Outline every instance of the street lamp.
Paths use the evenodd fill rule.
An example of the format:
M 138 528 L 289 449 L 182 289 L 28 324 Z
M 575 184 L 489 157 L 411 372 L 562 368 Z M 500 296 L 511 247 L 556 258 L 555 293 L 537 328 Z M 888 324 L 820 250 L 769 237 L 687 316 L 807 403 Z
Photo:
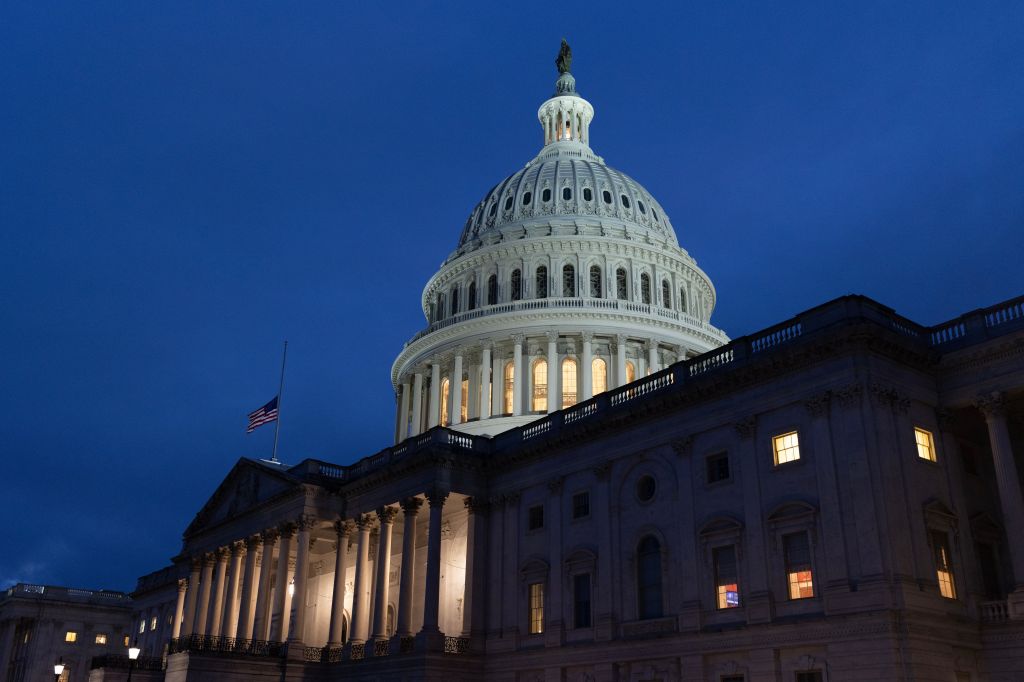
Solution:
M 59 662 L 54 665 L 54 669 L 55 679 L 58 680 L 64 671 L 65 667 L 62 661 L 62 657 L 60 657 Z
M 129 668 L 127 680 L 130 682 L 132 675 L 134 665 L 140 654 L 141 649 L 137 645 L 137 637 L 128 651 L 129 661 Z

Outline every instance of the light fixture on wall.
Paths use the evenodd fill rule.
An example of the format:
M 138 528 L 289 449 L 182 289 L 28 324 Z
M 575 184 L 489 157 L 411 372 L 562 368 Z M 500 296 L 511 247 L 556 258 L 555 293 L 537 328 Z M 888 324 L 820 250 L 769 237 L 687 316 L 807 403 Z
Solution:
M 295 581 L 294 577 L 289 581 L 288 590 L 288 595 L 293 598 L 295 591 Z
M 59 661 L 54 665 L 53 670 L 54 668 L 55 679 L 59 680 L 60 677 L 65 669 L 65 665 L 63 664 L 62 657 L 60 657 Z

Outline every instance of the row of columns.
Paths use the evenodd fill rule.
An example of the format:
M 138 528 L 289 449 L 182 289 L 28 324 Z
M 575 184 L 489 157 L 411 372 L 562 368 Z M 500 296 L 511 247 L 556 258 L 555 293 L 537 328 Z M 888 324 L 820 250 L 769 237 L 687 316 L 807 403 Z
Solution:
M 450 378 L 447 424 L 461 424 L 463 411 L 461 383 L 468 349 L 458 349 L 448 358 L 433 360 L 427 368 L 417 369 L 402 382 L 398 398 L 396 443 L 439 425 L 442 420 L 442 404 L 441 385 L 443 374 Z M 513 334 L 510 356 L 497 360 L 492 340 L 482 340 L 479 350 L 479 363 L 474 363 L 470 381 L 469 401 L 479 419 L 504 416 L 505 363 L 513 362 L 512 393 L 512 417 L 524 414 L 524 391 L 534 380 L 524 369 L 524 334 Z M 560 390 L 561 359 L 572 356 L 558 353 L 559 332 L 546 332 L 547 388 L 548 392 L 547 413 L 557 411 L 562 405 Z M 578 401 L 593 398 L 594 383 L 593 368 L 593 333 L 585 332 L 580 335 L 582 347 L 578 365 Z M 627 384 L 627 336 L 618 334 L 611 342 L 613 357 L 607 358 L 605 385 L 610 389 Z M 635 374 L 659 372 L 659 339 L 650 339 L 645 342 L 646 355 L 636 358 L 646 366 Z M 424 420 L 423 407 L 423 385 L 429 375 L 430 384 Z

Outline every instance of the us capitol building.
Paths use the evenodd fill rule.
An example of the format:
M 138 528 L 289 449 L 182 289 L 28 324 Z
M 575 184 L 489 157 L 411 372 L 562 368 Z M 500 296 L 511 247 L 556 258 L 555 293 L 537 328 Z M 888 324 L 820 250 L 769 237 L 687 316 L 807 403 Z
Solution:
M 681 246 L 665 208 L 636 181 L 605 163 L 590 147 L 594 107 L 578 94 L 564 44 L 554 94 L 538 110 L 544 145 L 526 166 L 495 185 L 471 211 L 452 254 L 427 283 L 420 302 L 428 325 L 403 346 L 390 372 L 396 395 L 395 445 L 347 466 L 311 459 L 290 466 L 240 459 L 187 529 L 173 564 L 140 579 L 136 591 L 96 625 L 97 595 L 82 597 L 78 608 L 46 586 L 17 585 L 0 598 L 0 681 L 49 680 L 58 654 L 71 666 L 65 680 L 124 680 L 128 664 L 123 645 L 130 637 L 143 650 L 132 679 L 178 682 L 234 680 L 416 680 L 528 682 L 943 680 L 1024 680 L 1024 296 L 927 328 L 862 295 L 838 298 L 755 334 L 732 340 L 709 322 L 717 299 L 711 280 Z M 94 647 L 100 627 L 114 633 L 104 654 L 77 648 L 66 632 Z M 31 672 L 35 659 L 45 659 L 46 675 Z

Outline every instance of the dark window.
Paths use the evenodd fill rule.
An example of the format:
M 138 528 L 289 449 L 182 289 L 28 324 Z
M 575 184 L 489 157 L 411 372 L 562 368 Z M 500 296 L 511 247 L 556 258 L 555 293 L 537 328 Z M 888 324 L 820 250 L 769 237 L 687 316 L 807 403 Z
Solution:
M 605 203 L 610 205 L 612 202 L 612 196 L 610 192 L 606 190 L 605 189 L 602 193 L 602 198 Z
M 487 292 L 487 305 L 493 305 L 497 303 L 497 298 L 498 294 L 497 289 L 497 276 L 492 274 L 488 279 Z
M 545 188 L 542 192 L 542 201 L 545 202 L 549 202 L 551 199 L 551 191 L 549 188 Z
M 591 626 L 591 579 L 590 574 L 578 574 L 573 577 L 574 628 L 586 628 Z
M 964 471 L 969 474 L 977 476 L 978 474 L 977 458 L 975 452 L 965 444 L 960 444 L 960 455 Z
M 529 205 L 531 201 L 532 197 L 532 193 L 530 192 L 525 192 L 522 198 L 522 205 L 525 206 Z
M 589 188 L 584 188 L 583 191 L 583 197 L 585 201 L 591 201 L 593 197 L 592 190 Z
M 662 306 L 665 308 L 671 308 L 671 291 L 669 282 L 667 280 L 663 280 L 662 287 Z
M 472 310 L 476 308 L 476 286 L 475 282 L 471 282 L 469 286 L 468 297 L 468 310 Z
M 497 208 L 497 204 L 495 201 L 493 204 L 492 202 L 489 212 L 489 216 L 491 217 L 495 216 Z
M 572 518 L 575 519 L 583 518 L 589 516 L 590 512 L 589 492 L 581 492 L 573 495 L 572 500 Z
M 640 211 L 642 214 L 646 214 L 646 209 L 643 203 L 643 202 L 638 200 L 638 207 Z
M 662 589 L 661 553 L 659 540 L 652 536 L 646 536 L 640 543 L 637 550 L 637 587 L 639 619 L 660 618 L 663 614 Z
M 727 453 L 720 453 L 706 457 L 707 483 L 713 483 L 726 480 L 730 478 L 729 461 Z
M 806 531 L 783 536 L 783 545 L 785 565 L 789 590 L 789 599 L 795 599 L 814 597 L 813 581 L 809 542 Z
M 684 288 L 680 288 L 679 297 L 679 310 L 684 313 L 687 312 L 686 293 Z
M 622 204 L 624 208 L 629 209 L 630 207 L 630 201 L 628 196 L 624 194 L 620 197 Z
M 564 187 L 562 193 L 563 200 L 568 201 L 572 199 L 572 189 L 569 187 Z
M 521 271 L 518 269 L 514 269 L 510 277 L 511 300 L 515 301 L 521 299 L 522 295 L 522 284 Z
M 544 508 L 541 504 L 528 508 L 528 530 L 535 530 L 543 528 L 544 524 Z
M 444 318 L 445 306 L 445 299 L 444 294 L 440 293 L 437 296 L 437 301 L 435 311 L 435 316 L 436 320 L 440 320 Z
M 568 297 L 575 297 L 576 295 L 575 271 L 573 266 L 568 264 L 563 267 L 563 296 Z
M 738 574 L 735 547 L 731 546 L 715 548 L 713 552 L 713 560 L 715 576 L 716 598 L 716 605 L 718 609 L 734 608 L 740 606 L 738 583 Z
M 656 483 L 653 477 L 649 475 L 645 475 L 640 477 L 636 485 L 636 493 L 638 498 L 644 502 L 649 501 L 653 498 L 656 491 Z
M 657 222 L 658 222 L 658 215 L 656 211 L 652 207 L 652 216 L 654 221 Z
M 651 286 L 649 274 L 643 273 L 641 276 L 641 297 L 642 303 L 650 305 L 651 301 Z
M 603 290 L 601 271 L 600 266 L 592 265 L 589 273 L 590 295 L 593 298 L 602 298 L 602 288 Z
M 625 300 L 628 298 L 627 277 L 626 271 L 623 267 L 616 270 L 616 295 L 619 300 Z
M 506 211 L 512 208 L 513 198 L 512 196 L 508 196 L 505 202 L 505 204 L 504 208 Z
M 457 286 L 451 290 L 450 297 L 451 308 L 450 309 L 450 314 L 453 315 L 457 314 L 459 310 L 459 292 Z
M 796 673 L 796 682 L 822 682 L 823 679 L 821 671 L 806 671 Z
M 976 543 L 976 554 L 978 561 L 985 594 L 988 599 L 995 600 L 1003 597 L 1003 593 L 1000 582 L 999 575 L 998 564 L 993 546 L 987 543 Z
M 546 298 L 548 294 L 547 270 L 546 266 L 539 266 L 536 271 L 535 279 L 536 289 L 536 298 Z
M 723 676 L 720 678 L 720 682 L 745 682 L 745 679 L 743 675 L 730 675 L 728 676 Z

